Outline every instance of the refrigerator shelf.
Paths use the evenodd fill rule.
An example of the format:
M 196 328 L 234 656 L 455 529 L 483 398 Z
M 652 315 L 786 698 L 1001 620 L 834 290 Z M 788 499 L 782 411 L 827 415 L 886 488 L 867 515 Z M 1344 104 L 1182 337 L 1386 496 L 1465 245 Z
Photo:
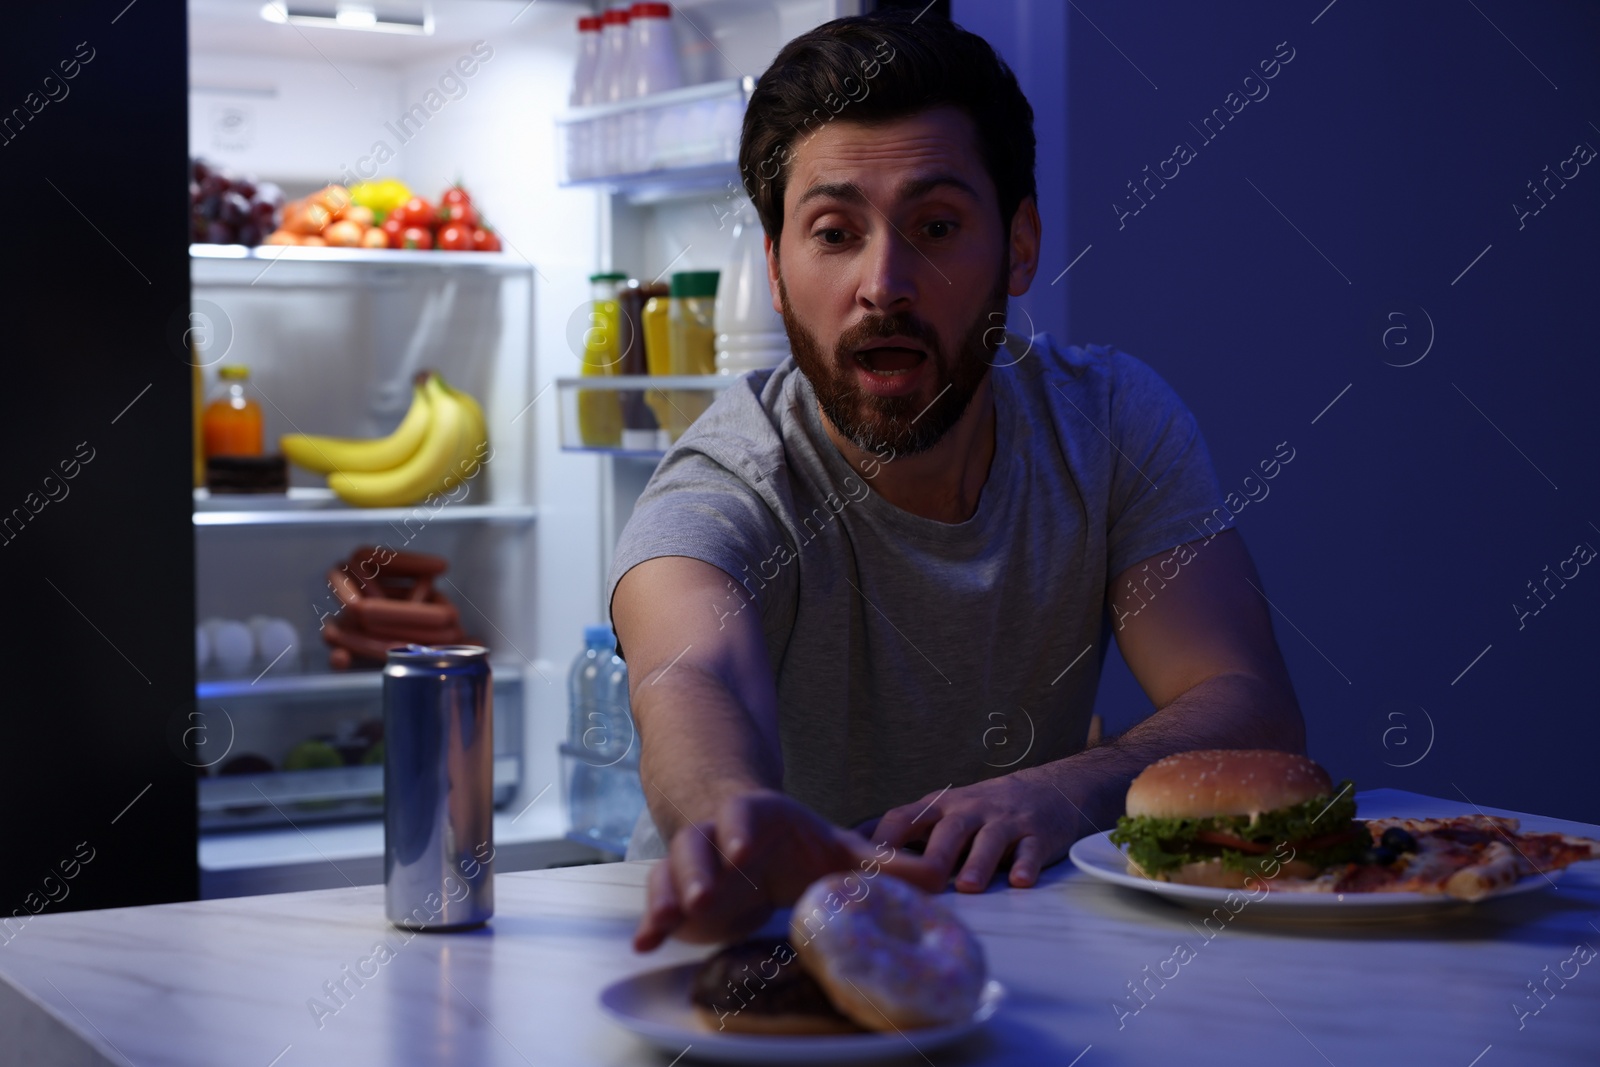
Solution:
M 198 809 L 201 827 L 206 830 L 231 829 L 337 819 L 382 817 L 384 766 L 372 765 L 245 775 L 214 775 L 198 779 Z M 511 798 L 520 779 L 520 762 L 514 757 L 496 756 L 493 766 L 493 803 L 499 808 Z
M 257 246 L 200 244 L 190 244 L 191 266 L 209 272 L 228 269 L 221 264 L 235 263 L 254 266 L 259 273 L 248 276 L 268 283 L 284 272 L 303 272 L 308 264 L 314 267 L 435 269 L 456 270 L 467 268 L 507 273 L 530 273 L 534 266 L 519 255 L 509 252 L 481 252 L 261 245 Z M 195 276 L 197 284 L 215 283 L 212 278 Z
M 347 694 L 378 694 L 382 688 L 383 671 L 379 668 L 274 675 L 268 674 L 255 679 L 247 677 L 219 679 L 201 679 L 196 684 L 196 698 L 204 702 L 247 698 L 269 700 L 298 697 L 314 698 Z M 521 687 L 523 683 L 522 666 L 517 663 L 491 663 L 494 689 Z
M 194 490 L 193 524 L 196 528 L 281 526 L 354 527 L 381 525 L 423 518 L 428 522 L 533 525 L 537 510 L 530 504 L 447 504 L 433 511 L 420 504 L 394 508 L 356 508 L 340 503 L 330 490 L 293 487 L 287 495 L 253 494 L 213 496 L 203 489 Z

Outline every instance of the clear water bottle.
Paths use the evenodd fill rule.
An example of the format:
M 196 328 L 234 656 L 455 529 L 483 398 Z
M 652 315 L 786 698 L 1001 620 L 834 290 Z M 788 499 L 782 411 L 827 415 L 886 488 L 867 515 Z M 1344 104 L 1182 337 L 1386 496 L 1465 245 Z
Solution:
M 601 713 L 602 699 L 610 684 L 611 661 L 615 660 L 615 639 L 610 627 L 604 624 L 586 625 L 584 632 L 585 647 L 575 660 L 569 673 L 569 720 L 568 741 L 573 747 L 582 748 L 591 728 L 604 722 L 597 723 L 592 717 Z
M 569 678 L 570 713 L 567 745 L 563 746 L 570 820 L 574 833 L 617 850 L 625 845 L 644 803 L 638 772 L 638 747 L 630 712 L 627 664 L 615 654 L 615 640 L 609 626 L 593 625 L 585 628 L 585 647 L 574 662 Z

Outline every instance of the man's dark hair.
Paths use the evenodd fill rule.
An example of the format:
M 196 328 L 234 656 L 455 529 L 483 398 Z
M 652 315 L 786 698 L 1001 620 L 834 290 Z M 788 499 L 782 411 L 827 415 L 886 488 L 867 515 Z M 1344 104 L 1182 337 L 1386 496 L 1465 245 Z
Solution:
M 739 156 L 741 176 L 767 234 L 776 246 L 782 230 L 784 194 L 796 147 L 834 119 L 871 126 L 898 120 L 934 107 L 953 106 L 968 115 L 975 126 L 983 163 L 997 190 L 1001 224 L 1007 228 L 1023 198 L 1036 196 L 1033 111 L 1011 70 L 984 39 L 932 14 L 919 19 L 908 11 L 887 11 L 831 21 L 788 42 L 760 79 L 745 113 Z

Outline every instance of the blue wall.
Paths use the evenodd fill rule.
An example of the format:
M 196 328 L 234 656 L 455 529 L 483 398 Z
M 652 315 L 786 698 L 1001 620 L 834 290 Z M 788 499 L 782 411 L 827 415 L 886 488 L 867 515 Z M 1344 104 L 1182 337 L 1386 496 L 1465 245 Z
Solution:
M 1564 565 L 1571 580 L 1550 579 L 1542 609 L 1527 585 L 1552 576 L 1583 542 L 1600 550 L 1596 242 L 1600 235 L 1600 163 L 1567 163 L 1579 143 L 1600 148 L 1600 7 L 1585 3 L 1384 4 L 1357 0 L 1177 5 L 1082 0 L 1068 17 L 1068 246 L 1060 262 L 1087 250 L 1068 275 L 1071 340 L 1114 344 L 1155 366 L 1197 412 L 1224 489 L 1234 489 L 1285 440 L 1297 457 L 1240 514 L 1240 527 L 1257 561 L 1308 724 L 1311 753 L 1339 778 L 1599 822 L 1597 661 L 1600 657 L 1600 563 Z M 1101 689 L 1101 712 L 1119 729 L 1150 709 L 1119 661 Z M 1514 204 L 1539 207 L 1526 185 L 1562 168 L 1570 177 L 1537 213 L 1520 218 Z M 1209 142 L 1192 125 L 1229 106 L 1241 108 Z M 1148 168 L 1171 178 L 1138 201 L 1127 190 Z M 1262 62 L 1292 51 L 1270 81 L 1244 81 Z M 1165 164 L 1180 141 L 1192 146 L 1193 159 Z

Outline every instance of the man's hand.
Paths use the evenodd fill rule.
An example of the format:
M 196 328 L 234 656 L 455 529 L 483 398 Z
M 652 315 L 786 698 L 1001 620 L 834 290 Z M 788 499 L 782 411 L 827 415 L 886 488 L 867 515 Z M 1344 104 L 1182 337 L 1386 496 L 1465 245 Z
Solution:
M 966 857 L 955 880 L 957 891 L 982 892 L 1001 865 L 1010 859 L 1009 885 L 1021 889 L 1035 885 L 1041 869 L 1062 858 L 1072 843 L 1091 829 L 1074 803 L 1054 785 L 1049 766 L 1017 772 L 967 786 L 950 788 L 890 810 L 867 831 L 871 837 L 897 849 L 912 841 L 927 841 L 922 857 L 947 879 L 964 852 Z
M 927 861 L 869 841 L 854 832 L 835 827 L 791 797 L 773 790 L 757 790 L 724 799 L 712 820 L 684 825 L 672 838 L 668 855 L 649 872 L 647 905 L 633 941 L 636 951 L 650 951 L 672 935 L 691 942 L 721 942 L 741 937 L 760 926 L 775 907 L 792 904 L 812 881 L 834 870 L 857 870 L 872 876 L 880 869 L 933 893 L 943 888 L 948 873 Z

